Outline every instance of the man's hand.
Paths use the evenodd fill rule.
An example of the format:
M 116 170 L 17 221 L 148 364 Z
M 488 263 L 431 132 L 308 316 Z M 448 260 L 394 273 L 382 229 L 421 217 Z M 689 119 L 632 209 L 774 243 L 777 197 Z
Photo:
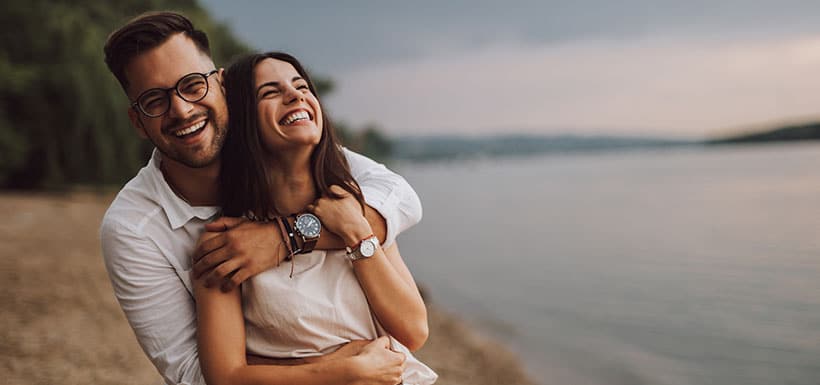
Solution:
M 275 223 L 252 222 L 240 218 L 224 217 L 206 225 L 206 231 L 200 238 L 193 256 L 193 270 L 194 278 L 204 277 L 206 287 L 220 285 L 223 290 L 227 291 L 237 286 L 250 277 L 278 265 L 280 257 L 284 255 L 284 251 L 280 231 Z
M 365 345 L 359 354 L 352 358 L 356 363 L 358 379 L 353 383 L 363 385 L 393 385 L 402 383 L 402 376 L 405 366 L 405 354 L 390 350 L 390 343 L 388 337 L 381 337 Z
M 390 343 L 388 337 L 381 337 L 373 341 L 365 340 L 352 341 L 333 353 L 322 356 L 287 359 L 273 359 L 250 355 L 247 356 L 247 364 L 252 365 L 300 365 L 327 361 L 337 359 L 347 361 L 350 376 L 348 383 L 358 385 L 393 385 L 400 384 L 405 367 L 406 356 L 402 353 L 390 350 Z
M 339 236 L 344 241 L 347 246 L 353 246 L 366 237 L 373 233 L 372 228 L 365 217 L 361 206 L 354 196 L 339 186 L 335 185 L 329 187 L 332 192 L 338 194 L 342 198 L 336 199 L 329 197 L 323 197 L 319 199 L 313 204 L 307 206 L 307 209 L 317 216 L 327 230 Z

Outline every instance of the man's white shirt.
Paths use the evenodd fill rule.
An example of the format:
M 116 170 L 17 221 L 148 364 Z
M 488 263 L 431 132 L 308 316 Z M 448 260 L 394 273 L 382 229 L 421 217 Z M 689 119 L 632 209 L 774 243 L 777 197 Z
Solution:
M 168 384 L 205 385 L 198 359 L 196 336 L 196 317 L 191 280 L 192 256 L 197 241 L 204 230 L 204 224 L 216 219 L 220 208 L 213 206 L 192 207 L 173 192 L 160 171 L 161 154 L 155 149 L 148 163 L 118 194 L 104 216 L 100 231 L 102 250 L 105 263 L 116 297 L 143 350 Z M 380 213 L 387 222 L 386 246 L 392 244 L 399 233 L 421 220 L 422 210 L 417 194 L 403 178 L 368 158 L 345 149 L 344 153 L 350 166 L 352 175 L 361 187 L 366 203 Z

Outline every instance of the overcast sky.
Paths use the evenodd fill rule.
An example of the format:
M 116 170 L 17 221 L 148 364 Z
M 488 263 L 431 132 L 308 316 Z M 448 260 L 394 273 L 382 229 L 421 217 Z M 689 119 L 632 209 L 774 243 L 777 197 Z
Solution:
M 687 1 L 590 0 L 582 1 L 413 1 L 298 1 L 288 2 L 203 0 L 215 18 L 227 22 L 238 36 L 259 50 L 284 50 L 297 56 L 313 73 L 330 76 L 337 82 L 337 91 L 323 99 L 333 117 L 359 126 L 374 121 L 392 135 L 453 134 L 488 134 L 517 132 L 679 136 L 698 138 L 739 130 L 820 117 L 820 1 L 691 0 Z

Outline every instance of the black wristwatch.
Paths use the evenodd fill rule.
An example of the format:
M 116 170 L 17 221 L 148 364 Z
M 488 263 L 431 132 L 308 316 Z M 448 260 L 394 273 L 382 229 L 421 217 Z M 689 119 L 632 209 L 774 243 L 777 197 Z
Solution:
M 303 241 L 300 253 L 304 254 L 309 253 L 313 250 L 319 238 L 322 226 L 320 220 L 314 215 L 310 213 L 303 213 L 295 216 L 294 227 L 297 234 L 301 237 Z

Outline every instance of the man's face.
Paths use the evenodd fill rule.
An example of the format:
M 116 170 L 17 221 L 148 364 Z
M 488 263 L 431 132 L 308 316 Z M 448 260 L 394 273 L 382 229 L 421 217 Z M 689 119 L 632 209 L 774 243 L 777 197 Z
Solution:
M 227 131 L 228 114 L 224 93 L 221 85 L 222 71 L 208 77 L 208 93 L 201 100 L 194 102 L 185 101 L 174 91 L 169 91 L 170 107 L 166 113 L 158 117 L 149 117 L 134 109 L 129 109 L 129 118 L 141 136 L 150 140 L 164 156 L 164 158 L 191 168 L 201 168 L 212 164 L 218 159 Z M 214 69 L 213 61 L 199 50 L 193 41 L 183 34 L 178 34 L 171 37 L 164 43 L 134 58 L 125 68 L 125 74 L 130 86 L 126 92 L 130 100 L 135 101 L 144 91 L 155 88 L 173 88 L 181 78 L 191 73 L 207 73 Z

